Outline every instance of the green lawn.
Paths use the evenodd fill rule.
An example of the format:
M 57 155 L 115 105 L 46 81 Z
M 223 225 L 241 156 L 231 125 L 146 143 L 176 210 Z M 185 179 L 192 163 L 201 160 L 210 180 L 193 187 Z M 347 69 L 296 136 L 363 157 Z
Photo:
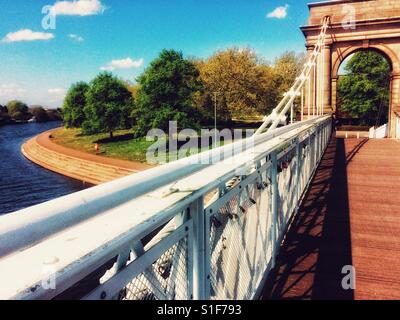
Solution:
M 149 147 L 155 143 L 154 141 L 146 141 L 146 138 L 134 138 L 132 132 L 129 130 L 119 130 L 114 132 L 114 138 L 110 139 L 108 133 L 99 134 L 87 136 L 81 134 L 81 129 L 71 129 L 61 128 L 52 133 L 52 141 L 63 146 L 93 154 L 96 154 L 94 147 L 97 142 L 100 146 L 101 155 L 108 157 L 132 161 L 146 162 L 146 153 Z M 220 146 L 230 142 L 221 141 Z M 201 151 L 204 151 L 211 148 L 203 148 Z M 196 153 L 200 151 L 200 148 L 194 152 Z M 188 149 L 187 155 L 189 155 L 189 151 Z
M 132 136 L 131 131 L 127 130 L 119 130 L 114 133 L 115 139 L 110 141 L 108 133 L 87 136 L 81 135 L 80 129 L 66 129 L 64 128 L 57 130 L 52 134 L 53 140 L 56 143 L 70 148 L 95 154 L 94 145 L 99 142 L 101 155 L 109 157 L 133 161 L 146 162 L 146 152 L 149 146 L 150 146 L 155 142 L 146 141 L 146 138 L 142 138 L 134 139 Z

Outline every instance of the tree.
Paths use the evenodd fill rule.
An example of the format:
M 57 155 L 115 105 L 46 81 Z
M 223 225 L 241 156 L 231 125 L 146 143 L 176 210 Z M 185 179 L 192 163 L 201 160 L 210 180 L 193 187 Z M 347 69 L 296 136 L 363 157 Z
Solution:
M 274 77 L 274 86 L 278 92 L 278 100 L 281 100 L 285 92 L 289 91 L 298 76 L 299 76 L 303 69 L 305 61 L 305 54 L 300 54 L 296 55 L 296 52 L 286 52 L 276 59 L 273 67 Z
M 31 117 L 28 111 L 28 106 L 24 103 L 20 101 L 16 100 L 13 100 L 7 103 L 7 105 L 8 114 L 9 114 L 13 120 L 27 120 Z
M 172 50 L 163 50 L 138 79 L 139 87 L 135 107 L 132 113 L 133 119 L 135 123 L 134 127 L 136 136 L 144 136 L 151 128 L 158 128 L 164 130 L 168 130 L 169 121 L 177 121 L 179 127 L 190 128 L 196 128 L 198 125 L 199 116 L 195 109 L 194 102 L 194 95 L 200 88 L 200 83 L 198 79 L 199 74 L 193 62 L 183 58 L 182 53 Z
M 132 83 L 128 81 L 127 80 L 126 85 L 127 89 L 131 92 L 133 100 L 135 101 L 136 100 L 139 88 L 139 85 L 135 83 Z
M 49 118 L 46 110 L 41 106 L 32 106 L 30 109 L 31 114 L 34 116 L 37 122 L 45 122 L 49 120 Z
M 113 132 L 118 129 L 126 128 L 130 122 L 129 117 L 132 110 L 133 101 L 131 93 L 122 81 L 115 77 L 111 73 L 105 72 L 97 76 L 90 84 L 90 86 L 86 93 L 86 105 L 84 109 L 86 119 L 83 123 L 82 127 L 85 134 L 92 134 L 104 132 L 108 132 L 110 134 L 110 138 L 113 138 Z
M 81 127 L 85 119 L 85 115 L 84 110 L 86 103 L 86 94 L 89 88 L 88 84 L 84 82 L 79 82 L 72 85 L 67 94 L 64 100 L 62 111 L 63 119 L 66 127 L 73 128 L 77 128 Z
M 389 90 L 391 67 L 385 58 L 381 55 L 373 51 L 362 51 L 356 53 L 349 61 L 345 68 L 347 74 L 340 78 L 338 86 L 339 101 L 341 110 L 345 111 L 352 117 L 360 120 L 360 124 L 365 125 L 370 125 L 381 124 L 387 122 L 387 118 L 389 103 Z
M 8 123 L 10 120 L 10 116 L 8 114 L 8 110 L 6 106 L 4 106 L 0 105 L 0 125 L 3 124 Z
M 204 90 L 198 97 L 198 103 L 203 112 L 214 118 L 214 94 L 217 93 L 218 100 L 217 119 L 228 121 L 233 117 L 238 118 L 244 118 L 248 116 L 267 113 L 273 106 L 277 98 L 272 86 L 272 68 L 263 61 L 250 49 L 231 48 L 223 51 L 219 51 L 205 61 L 200 61 L 197 63 L 200 73 L 200 78 L 204 86 Z
M 53 109 L 47 110 L 47 116 L 50 122 L 51 121 L 62 121 L 63 119 L 62 114 L 62 110 L 59 108 L 55 109 Z

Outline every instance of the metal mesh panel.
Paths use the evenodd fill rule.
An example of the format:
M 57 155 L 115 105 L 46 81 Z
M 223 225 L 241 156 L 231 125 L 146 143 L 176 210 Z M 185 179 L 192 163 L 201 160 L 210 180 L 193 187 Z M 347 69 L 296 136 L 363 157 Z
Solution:
M 303 192 L 306 186 L 308 179 L 308 168 L 309 150 L 309 146 L 305 144 L 300 148 L 301 155 L 300 158 L 300 180 L 299 182 L 301 186 L 301 191 Z
M 210 216 L 210 261 L 211 275 L 210 279 L 211 289 L 210 296 L 214 299 L 248 299 L 252 297 L 255 285 L 259 280 L 271 255 L 269 234 L 270 224 L 268 212 L 270 212 L 269 205 L 269 193 L 267 188 L 259 183 L 253 183 L 232 198 L 216 213 Z
M 119 299 L 128 300 L 186 300 L 191 298 L 188 295 L 188 243 L 187 238 L 184 238 L 174 245 L 149 267 L 143 272 L 131 281 L 121 292 Z
M 297 194 L 296 167 L 296 163 L 295 150 L 293 150 L 286 155 L 285 155 L 278 165 L 278 178 L 277 176 L 278 184 L 279 195 L 278 214 L 278 226 L 280 234 L 284 231 L 297 203 Z

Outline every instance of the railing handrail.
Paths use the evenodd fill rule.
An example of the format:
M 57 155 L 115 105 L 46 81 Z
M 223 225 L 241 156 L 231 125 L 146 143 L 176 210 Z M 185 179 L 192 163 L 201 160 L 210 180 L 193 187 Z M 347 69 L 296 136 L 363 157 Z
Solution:
M 237 170 L 249 166 L 249 149 L 232 156 L 233 164 L 228 165 L 222 161 L 209 165 L 194 168 L 183 160 L 144 172 L 140 176 L 121 179 L 92 189 L 104 196 L 103 192 L 117 186 L 120 193 L 126 188 L 132 188 L 131 183 L 135 183 L 134 187 L 139 189 L 129 200 L 102 211 L 95 217 L 86 211 L 86 217 L 76 222 L 60 233 L 60 224 L 55 228 L 59 233 L 53 234 L 48 238 L 41 237 L 42 241 L 34 246 L 14 254 L 7 255 L 0 259 L 1 298 L 42 298 L 49 294 L 54 296 L 55 292 L 48 293 L 37 285 L 41 280 L 40 270 L 44 263 L 58 257 L 57 293 L 61 292 L 109 260 L 128 243 L 145 236 L 151 231 L 167 222 L 171 217 L 197 199 L 204 196 L 223 181 L 227 181 L 236 175 Z M 256 161 L 302 134 L 316 128 L 330 118 L 325 116 L 313 119 L 282 128 L 255 138 L 253 157 Z M 38 212 L 44 208 L 49 213 L 53 204 L 62 205 L 71 198 L 85 205 L 84 210 L 90 210 L 90 204 L 81 195 L 95 196 L 88 190 L 23 211 L 21 218 L 14 214 L 0 218 L 2 222 L 7 220 L 15 222 L 12 227 L 7 226 L 0 228 L 0 243 L 3 248 L 3 241 L 19 235 L 29 234 L 31 224 L 25 220 L 28 216 L 28 212 Z M 168 179 L 165 178 L 157 181 L 155 176 L 166 175 L 166 170 L 181 170 L 186 167 L 185 175 L 180 173 Z M 19 277 L 10 279 L 9 275 L 15 265 L 23 268 L 29 264 L 30 268 L 21 273 Z M 45 216 L 44 220 L 33 220 L 37 223 L 44 221 L 51 224 L 57 222 L 51 220 L 60 218 L 65 209 L 55 215 Z M 18 240 L 1 251 L 11 253 L 13 248 L 21 248 L 21 244 Z M 213 156 L 218 156 L 227 146 L 208 152 Z M 146 207 L 146 212 L 132 216 L 132 208 L 139 210 Z M 156 190 L 149 193 L 136 182 L 148 183 L 147 189 Z M 76 240 L 77 235 L 81 236 L 78 248 Z
M 227 145 L 166 164 L 107 183 L 69 195 L 41 204 L 9 214 L 0 217 L 0 258 L 13 252 L 33 245 L 41 240 L 76 224 L 93 217 L 142 195 L 163 185 L 170 183 L 204 168 L 223 159 L 234 155 L 250 146 L 259 144 L 308 123 L 314 123 L 314 118 L 304 122 L 282 127 L 270 132 L 235 142 L 231 145 Z M 210 159 L 209 163 L 203 163 L 199 159 Z

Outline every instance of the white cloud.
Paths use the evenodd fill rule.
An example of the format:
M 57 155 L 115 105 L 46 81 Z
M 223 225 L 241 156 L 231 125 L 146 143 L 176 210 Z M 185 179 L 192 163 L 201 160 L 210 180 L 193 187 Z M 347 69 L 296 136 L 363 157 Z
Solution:
M 50 88 L 49 90 L 48 88 L 48 92 L 49 94 L 60 95 L 64 95 L 66 92 L 67 91 L 63 88 Z
M 18 85 L 14 83 L 10 83 L 8 84 L 0 84 L 0 99 L 5 103 L 6 103 L 11 100 L 15 99 L 19 99 L 23 98 L 24 94 L 27 91 Z
M 267 18 L 273 18 L 282 19 L 286 18 L 288 12 L 289 6 L 287 3 L 285 6 L 278 7 L 271 12 L 267 14 Z
M 52 88 L 48 89 L 48 94 L 51 96 L 47 98 L 48 102 L 52 103 L 53 104 L 61 104 L 64 99 L 66 95 L 66 90 L 63 88 Z
M 144 61 L 144 59 L 143 58 L 136 60 L 132 60 L 134 59 L 127 57 L 129 58 L 118 60 L 113 60 L 105 66 L 101 67 L 100 69 L 104 71 L 113 71 L 116 69 L 124 69 L 139 68 L 143 65 Z
M 2 41 L 10 43 L 10 42 L 29 41 L 45 40 L 49 40 L 54 38 L 54 36 L 52 33 L 36 32 L 31 31 L 33 30 L 27 29 L 23 29 L 18 31 L 8 33 Z
M 54 15 L 72 15 L 85 16 L 96 15 L 104 12 L 105 8 L 103 4 L 102 4 L 100 0 L 75 0 L 73 1 L 57 1 L 52 7 L 52 11 Z
M 77 42 L 83 42 L 84 40 L 84 38 L 75 34 L 69 34 L 68 37 L 73 40 Z

